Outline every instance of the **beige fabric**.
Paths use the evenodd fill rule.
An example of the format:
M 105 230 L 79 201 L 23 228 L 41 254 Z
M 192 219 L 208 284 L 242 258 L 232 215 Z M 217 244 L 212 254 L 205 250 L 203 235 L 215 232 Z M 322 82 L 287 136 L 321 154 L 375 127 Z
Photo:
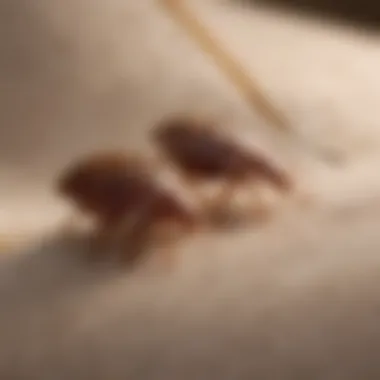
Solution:
M 341 167 L 328 168 L 282 140 L 249 108 L 216 68 L 179 30 L 153 1 L 13 0 L 0 3 L 0 81 L 2 85 L 0 121 L 0 223 L 4 244 L 22 239 L 31 240 L 59 227 L 69 209 L 54 195 L 53 184 L 58 171 L 72 158 L 96 148 L 119 147 L 150 151 L 145 135 L 155 120 L 171 112 L 194 111 L 214 115 L 243 140 L 273 154 L 274 159 L 292 168 L 302 187 L 313 191 L 318 207 L 310 211 L 285 204 L 274 223 L 265 228 L 222 234 L 198 236 L 179 247 L 179 267 L 170 275 L 151 262 L 143 271 L 130 275 L 101 267 L 90 267 L 80 260 L 79 248 L 73 243 L 54 242 L 21 255 L 4 253 L 0 273 L 0 373 L 2 378 L 33 379 L 241 379 L 378 379 L 380 370 L 377 354 L 380 343 L 378 307 L 379 221 L 376 196 L 379 192 L 378 168 L 380 80 L 378 74 L 380 47 L 377 37 L 261 10 L 248 11 L 216 2 L 196 1 L 191 3 L 235 55 L 259 78 L 270 96 L 302 133 L 346 154 L 348 161 Z

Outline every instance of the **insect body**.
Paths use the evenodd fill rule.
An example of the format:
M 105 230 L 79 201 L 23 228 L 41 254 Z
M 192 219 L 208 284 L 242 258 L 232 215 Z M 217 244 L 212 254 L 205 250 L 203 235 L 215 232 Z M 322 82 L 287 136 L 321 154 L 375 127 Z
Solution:
M 196 183 L 202 181 L 223 181 L 224 187 L 215 203 L 217 207 L 228 204 L 237 189 L 242 183 L 250 181 L 259 181 L 268 183 L 283 193 L 291 190 L 290 178 L 281 171 L 269 163 L 262 157 L 255 153 L 243 148 L 239 144 L 218 132 L 215 128 L 186 118 L 175 118 L 162 123 L 153 130 L 153 140 L 166 159 L 178 168 L 188 185 L 192 186 Z
M 58 185 L 59 192 L 71 200 L 78 208 L 94 217 L 98 226 L 98 235 L 99 241 L 106 245 L 115 240 L 126 246 L 125 253 L 125 259 L 135 258 L 141 247 L 145 247 L 149 241 L 153 228 L 163 222 L 172 222 L 189 230 L 196 226 L 196 218 L 175 195 L 170 193 L 154 180 L 145 162 L 122 153 L 108 152 L 85 158 L 67 169 L 60 179 Z

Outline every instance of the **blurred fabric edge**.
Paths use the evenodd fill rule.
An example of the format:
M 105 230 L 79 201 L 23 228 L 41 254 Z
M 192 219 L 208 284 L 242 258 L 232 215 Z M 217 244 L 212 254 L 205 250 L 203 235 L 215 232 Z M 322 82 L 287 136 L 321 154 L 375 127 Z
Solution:
M 380 25 L 380 3 L 376 1 L 370 0 L 361 1 L 355 0 L 340 1 L 332 0 L 230 0 L 230 3 L 240 3 L 249 5 L 252 4 L 260 4 L 272 6 L 278 6 L 288 8 L 292 10 L 314 14 L 324 17 L 332 18 L 337 20 L 354 24 L 356 26 L 363 28 L 378 29 Z

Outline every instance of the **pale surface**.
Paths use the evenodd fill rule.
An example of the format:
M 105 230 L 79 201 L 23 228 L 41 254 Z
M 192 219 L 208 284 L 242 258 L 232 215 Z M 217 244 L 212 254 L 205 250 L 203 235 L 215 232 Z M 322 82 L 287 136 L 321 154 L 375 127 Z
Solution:
M 4 256 L 0 272 L 0 377 L 6 379 L 221 379 L 379 379 L 380 373 L 378 354 L 380 347 L 380 299 L 378 292 L 380 281 L 380 239 L 377 195 L 380 191 L 380 181 L 377 177 L 380 141 L 378 104 L 380 97 L 380 41 L 374 36 L 355 35 L 352 31 L 315 25 L 261 11 L 253 12 L 197 2 L 195 7 L 229 46 L 259 78 L 296 127 L 320 141 L 347 153 L 349 160 L 343 167 L 327 168 L 285 146 L 275 151 L 275 158 L 292 166 L 303 187 L 314 192 L 319 208 L 308 211 L 286 207 L 272 226 L 213 236 L 197 236 L 179 249 L 179 268 L 169 275 L 153 265 L 135 274 L 116 273 L 112 268 L 90 267 L 81 260 L 76 242 L 51 242 L 27 255 Z M 260 146 L 273 150 L 281 142 L 254 117 L 213 66 L 150 1 L 35 0 L 14 0 L 0 4 L 2 110 L 0 114 L 1 189 L 0 218 L 1 232 L 30 237 L 56 227 L 67 211 L 52 192 L 52 182 L 59 169 L 73 157 L 95 148 L 116 147 L 146 148 L 145 132 L 156 119 L 176 110 L 211 112 Z

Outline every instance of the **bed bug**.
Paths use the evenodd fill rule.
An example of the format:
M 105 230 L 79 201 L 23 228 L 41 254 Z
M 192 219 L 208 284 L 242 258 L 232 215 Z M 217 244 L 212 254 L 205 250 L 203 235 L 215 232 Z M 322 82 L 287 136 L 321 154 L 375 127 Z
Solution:
M 284 194 L 292 189 L 290 178 L 284 172 L 268 162 L 264 157 L 243 147 L 227 135 L 223 135 L 215 126 L 203 121 L 190 118 L 175 117 L 159 123 L 152 131 L 152 140 L 165 160 L 172 163 L 180 173 L 186 184 L 195 190 L 200 182 L 222 181 L 223 185 L 222 190 L 213 203 L 213 210 L 225 208 L 230 202 L 238 189 L 243 183 L 252 182 L 266 182 Z
M 133 157 L 123 152 L 103 152 L 86 157 L 67 168 L 58 181 L 58 189 L 60 193 L 69 199 L 83 212 L 92 216 L 95 220 L 97 225 L 96 242 L 102 247 L 109 246 L 111 242 L 121 245 L 123 258 L 127 261 L 138 259 L 149 243 L 156 227 L 164 223 L 171 223 L 188 232 L 194 229 L 198 220 L 194 213 L 174 194 L 163 188 L 153 177 L 148 164 L 144 159 Z

